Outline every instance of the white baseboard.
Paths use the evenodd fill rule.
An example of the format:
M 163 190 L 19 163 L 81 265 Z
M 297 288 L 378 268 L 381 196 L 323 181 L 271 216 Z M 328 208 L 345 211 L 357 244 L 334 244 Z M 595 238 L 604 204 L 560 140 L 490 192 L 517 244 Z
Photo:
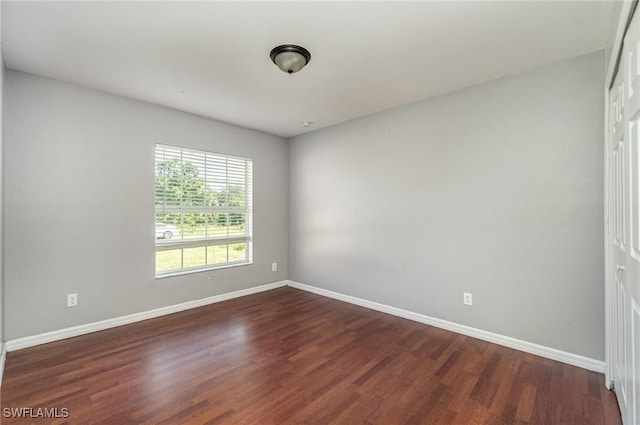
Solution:
M 605 362 L 526 341 L 467 326 L 390 306 L 327 290 L 291 281 L 286 281 L 288 286 L 342 301 L 393 315 L 447 330 L 476 338 L 511 348 L 593 371 L 603 373 L 605 369 Z
M 6 357 L 6 345 L 1 342 L 0 343 L 0 389 L 2 385 L 2 380 L 4 368 Z
M 266 291 L 286 286 L 287 280 L 273 283 L 227 293 L 155 309 L 147 311 L 114 318 L 44 333 L 32 336 L 11 340 L 5 342 L 4 347 L 5 351 L 9 352 L 42 344 L 82 335 L 115 327 L 145 320 L 207 305 Z M 0 360 L 4 360 L 3 356 Z

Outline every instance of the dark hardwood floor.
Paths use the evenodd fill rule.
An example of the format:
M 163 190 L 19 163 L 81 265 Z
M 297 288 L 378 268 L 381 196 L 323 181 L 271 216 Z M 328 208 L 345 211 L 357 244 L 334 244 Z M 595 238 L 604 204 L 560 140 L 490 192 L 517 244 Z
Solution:
M 59 424 L 300 424 L 401 425 L 420 424 L 555 425 L 621 425 L 614 395 L 603 386 L 603 375 L 435 328 L 290 288 L 283 288 L 154 319 L 14 352 L 8 353 L 1 391 L 2 424 L 52 423 Z M 5 418 L 10 409 L 32 408 L 31 415 L 36 416 L 40 407 L 64 417 L 67 408 L 69 417 L 54 419 Z

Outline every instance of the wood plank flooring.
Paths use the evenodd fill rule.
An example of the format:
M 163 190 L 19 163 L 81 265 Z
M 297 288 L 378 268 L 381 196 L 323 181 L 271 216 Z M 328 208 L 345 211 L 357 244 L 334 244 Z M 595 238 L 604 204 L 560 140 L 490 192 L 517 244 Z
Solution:
M 413 424 L 458 425 L 621 425 L 614 394 L 605 389 L 603 375 L 461 335 L 290 288 L 283 288 L 45 345 L 8 353 L 1 390 L 2 424 L 200 424 L 409 425 Z M 31 408 L 30 415 L 58 413 L 59 418 L 7 418 L 8 409 Z

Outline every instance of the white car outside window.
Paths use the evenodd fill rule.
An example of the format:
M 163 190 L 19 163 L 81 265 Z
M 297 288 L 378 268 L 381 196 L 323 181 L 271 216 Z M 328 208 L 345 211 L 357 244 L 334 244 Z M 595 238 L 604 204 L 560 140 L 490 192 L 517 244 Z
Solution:
M 155 222 L 155 228 L 156 238 L 165 239 L 171 239 L 178 231 L 176 227 L 172 225 L 163 223 Z

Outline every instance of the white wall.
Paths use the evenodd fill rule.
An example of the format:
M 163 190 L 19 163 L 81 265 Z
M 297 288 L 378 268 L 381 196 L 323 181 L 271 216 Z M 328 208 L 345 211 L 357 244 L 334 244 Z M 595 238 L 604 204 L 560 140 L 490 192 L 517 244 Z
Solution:
M 600 360 L 604 359 L 603 182 L 603 89 L 605 52 L 598 52 L 307 134 L 290 140 L 289 278 L 295 281 L 490 331 Z M 461 298 L 464 291 L 473 293 L 474 305 L 466 308 Z
M 287 267 L 287 142 L 282 138 L 69 84 L 8 69 L 6 73 L 7 119 L 6 124 L 6 223 L 5 232 L 6 336 L 8 340 L 166 306 L 285 279 Z M 254 265 L 155 280 L 153 166 L 154 146 L 157 142 L 252 158 L 254 162 Z M 79 307 L 66 308 L 66 293 L 78 293 Z M 271 272 L 271 262 L 279 262 L 279 272 Z

